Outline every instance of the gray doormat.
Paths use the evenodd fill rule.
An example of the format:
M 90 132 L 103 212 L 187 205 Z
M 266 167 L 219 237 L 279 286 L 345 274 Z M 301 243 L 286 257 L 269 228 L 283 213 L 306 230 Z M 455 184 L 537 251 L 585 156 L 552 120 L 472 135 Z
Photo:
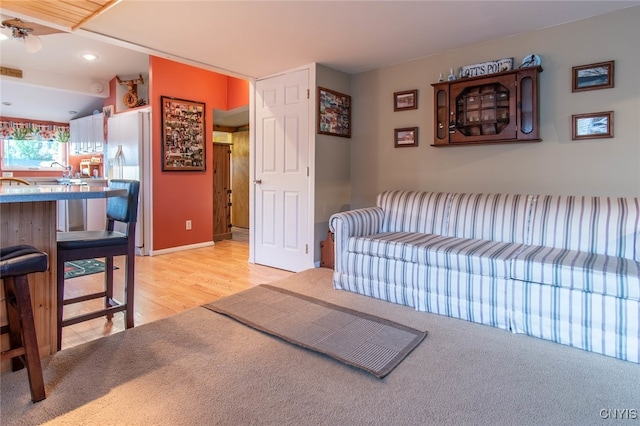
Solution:
M 278 337 L 286 341 L 331 357 L 349 365 L 359 368 L 381 378 L 388 374 L 426 337 L 427 333 L 381 318 L 352 310 L 280 288 L 267 285 L 261 285 L 202 306 L 215 312 L 226 315 L 256 329 Z

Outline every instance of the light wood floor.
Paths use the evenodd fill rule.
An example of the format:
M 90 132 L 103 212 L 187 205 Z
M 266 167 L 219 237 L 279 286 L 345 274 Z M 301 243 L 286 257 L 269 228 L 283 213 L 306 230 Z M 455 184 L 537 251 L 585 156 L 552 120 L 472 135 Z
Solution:
M 234 232 L 234 239 L 216 242 L 215 246 L 155 256 L 136 256 L 135 311 L 135 325 L 137 326 L 167 317 L 260 284 L 272 282 L 293 275 L 291 272 L 248 263 L 249 249 L 246 232 Z M 63 328 L 62 349 L 66 348 L 124 330 L 123 314 L 119 313 L 115 315 L 112 323 L 108 323 L 103 317 Z M 66 280 L 65 287 L 66 298 L 99 291 L 103 288 L 104 273 L 100 273 Z M 116 298 L 122 299 L 122 290 L 124 258 L 119 256 L 114 262 L 119 269 L 114 272 Z M 65 306 L 65 317 L 90 310 L 92 306 L 101 306 L 101 301 L 93 301 L 78 305 Z

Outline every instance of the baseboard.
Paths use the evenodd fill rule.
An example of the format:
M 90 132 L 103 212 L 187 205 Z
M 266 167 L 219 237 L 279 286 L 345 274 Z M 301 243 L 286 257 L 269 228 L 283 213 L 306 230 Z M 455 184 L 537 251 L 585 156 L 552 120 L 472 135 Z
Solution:
M 212 241 L 205 242 L 196 244 L 174 247 L 158 250 L 149 250 L 149 256 L 159 255 L 171 253 L 199 248 L 208 247 L 216 244 Z

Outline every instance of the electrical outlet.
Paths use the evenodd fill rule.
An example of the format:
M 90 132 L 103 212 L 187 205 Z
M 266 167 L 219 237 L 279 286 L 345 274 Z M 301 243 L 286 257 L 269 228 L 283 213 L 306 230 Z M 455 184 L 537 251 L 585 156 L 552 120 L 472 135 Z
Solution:
M 192 221 L 190 220 L 186 220 L 186 230 L 191 230 L 192 228 Z

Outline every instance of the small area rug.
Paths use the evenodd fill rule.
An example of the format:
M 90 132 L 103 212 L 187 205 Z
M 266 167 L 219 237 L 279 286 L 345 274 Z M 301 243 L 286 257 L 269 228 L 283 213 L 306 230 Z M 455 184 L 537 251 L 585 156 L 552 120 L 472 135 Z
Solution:
M 260 285 L 203 306 L 217 313 L 226 315 L 249 326 L 300 346 L 328 356 L 382 378 L 388 374 L 426 337 L 427 333 L 381 318 L 329 303 L 307 296 L 269 285 Z
M 85 260 L 78 260 L 65 262 L 65 279 L 67 279 L 93 274 L 104 272 L 105 266 L 104 262 L 94 259 L 89 259 Z M 115 266 L 114 269 L 118 269 Z

